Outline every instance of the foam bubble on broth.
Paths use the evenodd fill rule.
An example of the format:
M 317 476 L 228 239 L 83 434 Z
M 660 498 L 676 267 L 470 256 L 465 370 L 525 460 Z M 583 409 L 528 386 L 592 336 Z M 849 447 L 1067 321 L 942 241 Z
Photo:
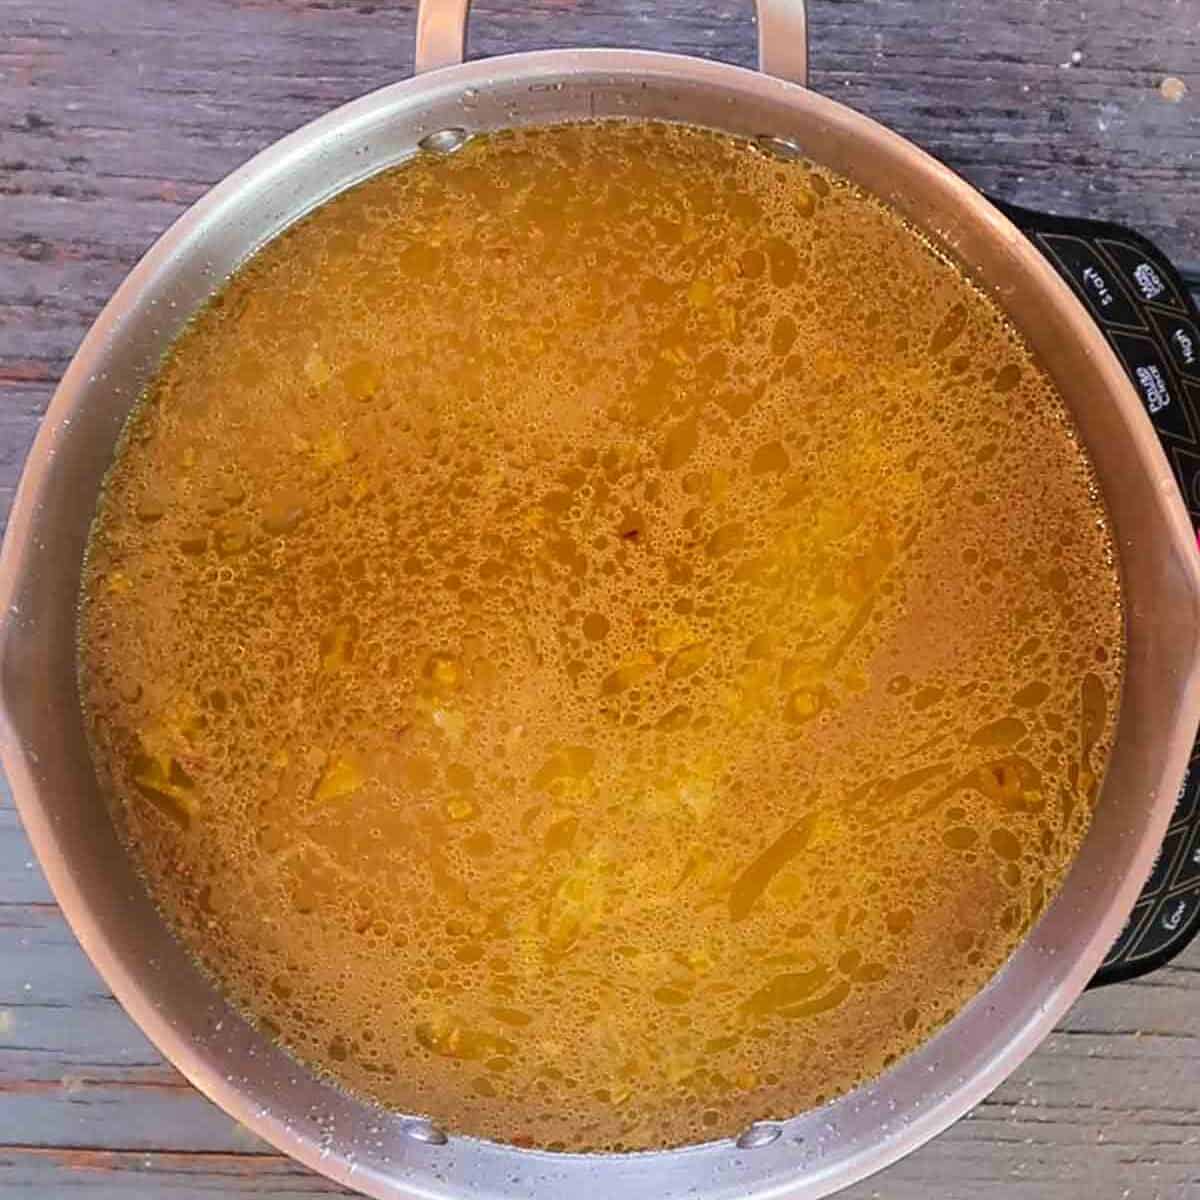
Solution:
M 1060 399 L 996 307 L 884 206 L 811 163 L 784 163 L 719 134 L 655 123 L 590 123 L 478 137 L 452 158 L 421 157 L 343 193 L 259 252 L 182 334 L 129 423 L 92 531 L 81 614 L 80 677 L 97 769 L 123 836 L 167 921 L 239 1006 L 287 1047 L 352 1090 L 463 1132 L 557 1149 L 632 1149 L 694 1143 L 803 1110 L 874 1075 L 922 1041 L 986 982 L 1055 892 L 1084 835 L 1110 748 L 1123 659 L 1120 594 L 1105 511 Z

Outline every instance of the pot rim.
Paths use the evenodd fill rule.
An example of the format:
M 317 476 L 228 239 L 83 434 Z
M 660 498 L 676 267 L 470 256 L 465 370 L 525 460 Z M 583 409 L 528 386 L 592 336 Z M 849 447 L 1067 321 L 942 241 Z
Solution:
M 1163 512 L 1191 598 L 1193 636 L 1179 688 L 1181 723 L 1200 721 L 1200 571 L 1192 530 L 1161 447 L 1123 370 L 1081 302 L 1010 221 L 947 167 L 887 127 L 801 86 L 735 66 L 682 55 L 633 50 L 576 49 L 526 52 L 451 66 L 385 86 L 317 118 L 263 150 L 216 185 L 164 232 L 121 284 L 88 332 L 60 382 L 38 432 L 15 496 L 0 558 L 0 753 L 19 811 L 56 898 L 81 945 L 132 1018 L 169 1060 L 205 1095 L 277 1148 L 346 1186 L 381 1197 L 439 1197 L 450 1194 L 408 1178 L 401 1181 L 321 1147 L 274 1113 L 266 1112 L 196 1044 L 195 1031 L 180 1028 L 148 1001 L 137 972 L 114 953 L 105 919 L 87 904 L 66 858 L 52 798 L 39 793 L 36 764 L 10 718 L 9 664 L 22 631 L 18 584 L 32 565 L 34 519 L 46 500 L 47 471 L 90 385 L 104 368 L 106 353 L 129 321 L 140 321 L 136 301 L 246 189 L 285 174 L 322 139 L 376 126 L 399 104 L 431 104 L 436 97 L 503 80 L 531 83 L 571 73 L 604 73 L 623 83 L 645 78 L 759 93 L 772 91 L 785 102 L 814 110 L 848 137 L 860 137 L 906 158 L 978 220 L 982 220 L 1070 322 L 1124 413 L 1133 457 L 1154 470 Z M 951 1076 L 920 1112 L 890 1128 L 885 1111 L 876 1141 L 850 1154 L 823 1160 L 818 1144 L 802 1178 L 783 1178 L 743 1193 L 762 1200 L 824 1196 L 886 1166 L 939 1133 L 986 1095 L 1031 1052 L 1084 987 L 1119 932 L 1152 865 L 1173 806 L 1174 793 L 1165 786 L 1155 800 L 1153 817 L 1142 825 L 1130 864 L 1104 915 L 1068 964 L 1045 932 L 1051 913 L 1063 907 L 1066 885 L 1006 965 L 947 1026 L 882 1076 L 936 1058 L 946 1034 L 971 1013 L 987 1010 L 998 979 L 1043 956 L 1036 978 L 1041 999 L 1016 1027 L 1002 1049 L 981 1066 Z M 736 1154 L 729 1139 L 670 1150 L 620 1155 L 549 1154 L 454 1135 L 458 1147 L 492 1147 L 523 1162 L 587 1170 L 616 1162 L 652 1164 L 661 1160 Z M 875 1080 L 817 1110 L 777 1124 L 815 1129 L 814 1120 L 838 1120 L 880 1105 Z M 1182 778 L 1188 747 L 1177 738 L 1162 782 Z M 344 180 L 311 203 L 310 210 L 354 183 Z M 577 1187 L 586 1176 L 577 1171 L 558 1186 Z M 386 168 L 376 161 L 362 178 Z

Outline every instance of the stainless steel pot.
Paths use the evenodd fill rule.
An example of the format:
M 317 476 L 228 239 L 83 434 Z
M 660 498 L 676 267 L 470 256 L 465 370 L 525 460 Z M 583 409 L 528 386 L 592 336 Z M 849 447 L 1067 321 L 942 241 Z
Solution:
M 350 103 L 274 145 L 212 190 L 158 241 L 105 307 L 63 378 L 31 453 L 8 527 L 0 569 L 0 750 L 25 824 L 57 898 L 82 944 L 129 1013 L 189 1079 L 229 1113 L 282 1150 L 333 1178 L 380 1198 L 593 1197 L 648 1200 L 821 1197 L 888 1164 L 946 1127 L 992 1089 L 1032 1050 L 1083 988 L 1123 923 L 1149 870 L 1170 814 L 1200 712 L 1200 570 L 1192 534 L 1163 452 L 1122 369 L 1080 304 L 1024 237 L 971 187 L 914 146 L 871 120 L 807 90 L 803 0 L 758 0 L 760 72 L 659 53 L 595 50 L 530 53 L 462 65 L 467 0 L 423 0 L 418 20 L 417 77 Z M 158 360 L 189 315 L 241 261 L 296 218 L 353 183 L 424 148 L 443 152 L 466 132 L 590 117 L 653 117 L 714 127 L 814 158 L 880 195 L 955 256 L 1009 313 L 1066 399 L 1098 472 L 1115 529 L 1127 609 L 1128 664 L 1115 748 L 1092 828 L 1059 896 L 987 988 L 935 1037 L 874 1082 L 795 1120 L 752 1127 L 739 1139 L 663 1153 L 587 1156 L 538 1153 L 461 1137 L 344 1095 L 287 1056 L 234 1012 L 168 933 L 120 848 L 96 787 L 82 727 L 75 675 L 75 616 L 82 557 L 101 482 L 124 419 Z

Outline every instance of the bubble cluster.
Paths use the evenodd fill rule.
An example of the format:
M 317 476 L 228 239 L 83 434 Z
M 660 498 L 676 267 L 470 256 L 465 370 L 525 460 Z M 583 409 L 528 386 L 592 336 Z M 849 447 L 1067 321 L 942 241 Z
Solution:
M 877 1073 L 929 1035 L 984 984 L 1055 891 L 1084 834 L 1111 742 L 1123 657 L 1120 593 L 1103 505 L 1059 398 L 997 308 L 890 210 L 824 170 L 697 129 L 653 123 L 591 123 L 493 135 L 379 175 L 330 202 L 257 254 L 183 333 L 129 423 L 92 531 L 81 617 L 80 681 L 100 780 L 156 901 L 195 956 L 256 1022 L 348 1088 L 459 1131 L 548 1148 L 635 1149 L 700 1141 L 807 1108 Z

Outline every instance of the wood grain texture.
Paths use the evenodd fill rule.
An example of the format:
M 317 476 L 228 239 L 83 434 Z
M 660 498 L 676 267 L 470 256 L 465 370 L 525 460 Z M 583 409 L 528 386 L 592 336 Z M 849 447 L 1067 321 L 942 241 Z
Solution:
M 0 521 L 4 520 L 25 454 L 56 381 L 100 306 L 155 237 L 210 185 L 263 146 L 329 108 L 411 71 L 413 5 L 354 0 L 106 0 L 0 0 Z M 1200 0 L 811 0 L 813 86 L 896 127 L 990 192 L 1029 206 L 1129 222 L 1156 240 L 1182 266 L 1200 269 Z M 81 952 L 52 901 L 6 793 L 0 795 L 0 1196 L 143 1200 L 205 1196 L 311 1197 L 347 1194 L 276 1154 L 193 1091 L 126 1018 Z M 1200 949 L 1197 944 L 1182 960 L 1148 979 L 1085 995 L 1042 1049 L 968 1118 L 910 1158 L 847 1193 L 853 1200 L 1200 1200 Z M 685 3 L 680 0 L 483 0 L 475 5 L 470 44 L 473 56 L 543 46 L 636 44 L 753 65 L 751 2 Z M 1189 90 L 1174 104 L 1158 88 L 1167 75 L 1181 78 Z

